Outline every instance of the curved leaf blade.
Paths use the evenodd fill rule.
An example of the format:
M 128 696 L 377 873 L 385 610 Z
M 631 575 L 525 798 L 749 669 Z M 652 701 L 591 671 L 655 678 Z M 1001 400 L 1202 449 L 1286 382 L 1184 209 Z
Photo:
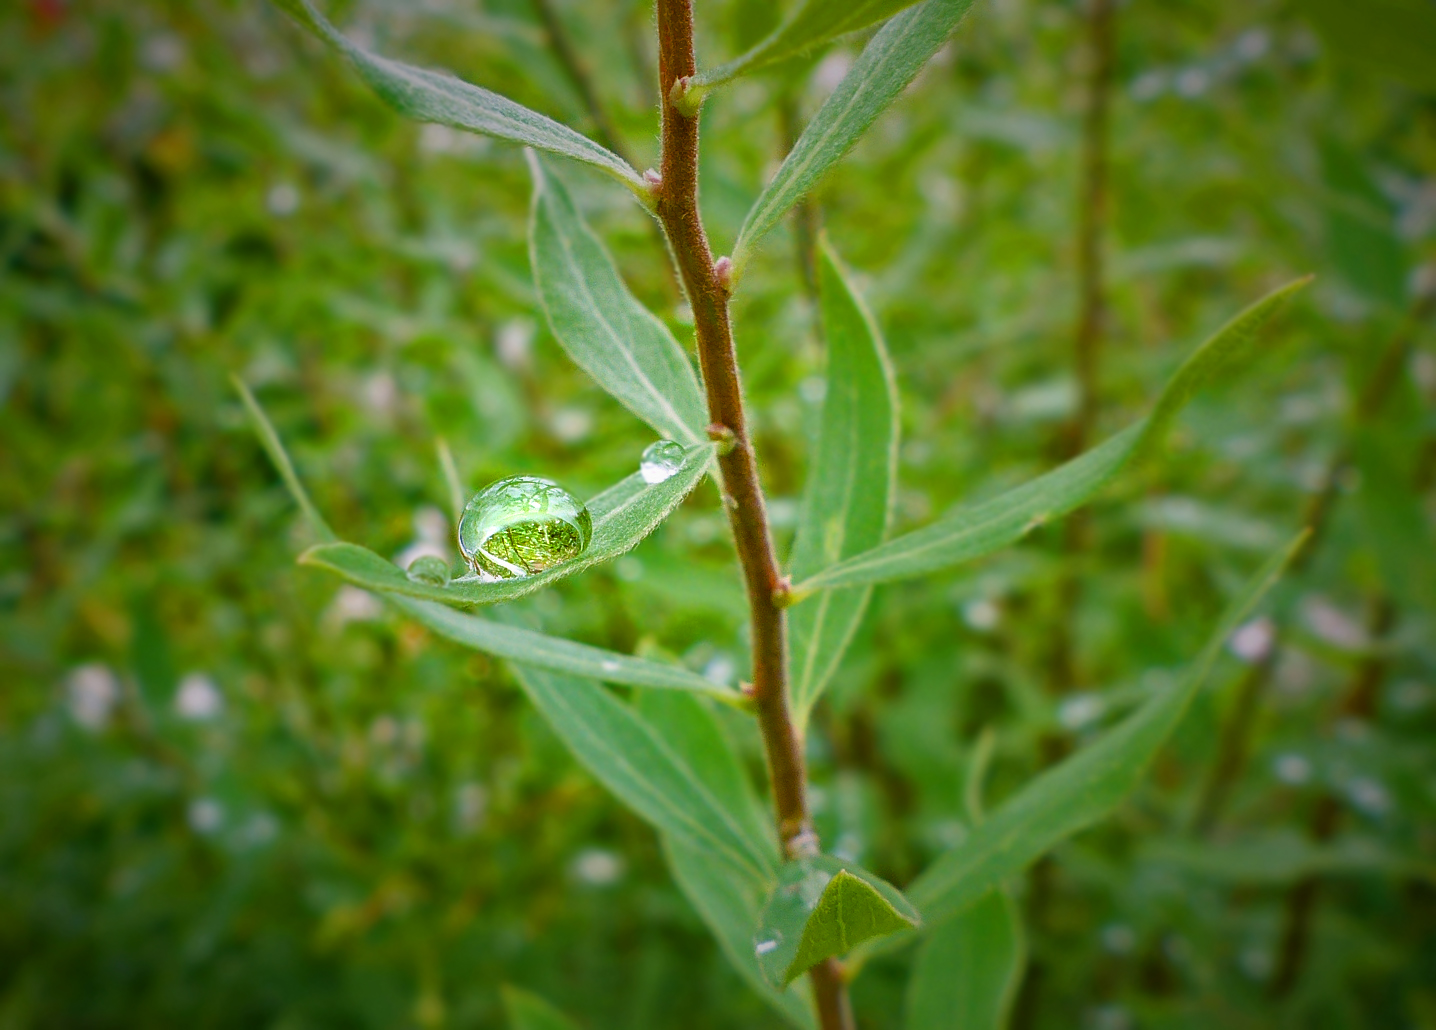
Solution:
M 615 652 L 520 627 L 486 620 L 436 603 L 394 595 L 389 599 L 409 616 L 438 635 L 469 648 L 550 671 L 588 677 L 610 683 L 663 690 L 707 694 L 734 706 L 746 704 L 740 692 L 714 683 L 682 666 L 665 664 Z
M 530 257 L 536 288 L 552 332 L 569 356 L 603 389 L 665 438 L 689 445 L 704 442 L 707 420 L 703 396 L 688 356 L 669 330 L 630 293 L 609 254 L 581 217 L 563 183 L 546 169 L 538 155 L 528 154 L 533 183 L 529 228 Z
M 260 439 L 261 445 L 278 472 L 292 498 L 299 507 L 313 530 L 323 541 L 336 541 L 337 536 L 309 497 L 275 428 L 245 383 L 237 375 L 231 375 L 231 382 L 239 394 Z
M 569 1018 L 540 996 L 505 984 L 501 989 L 502 1001 L 511 1030 L 579 1030 Z
M 978 899 L 1024 869 L 1060 841 L 1107 816 L 1138 785 L 1151 761 L 1181 720 L 1190 703 L 1210 673 L 1228 639 L 1272 587 L 1309 536 L 1305 530 L 1291 544 L 1267 561 L 1224 611 L 1216 629 L 1182 683 L 1155 696 L 1098 741 L 1038 777 L 979 824 L 961 844 L 942 855 L 914 881 L 907 892 L 929 923 L 937 924 L 960 913 Z
M 1006 1027 L 1026 963 L 1026 948 L 1019 910 L 1006 890 L 994 890 L 959 916 L 936 928 L 919 949 L 907 991 L 905 1030 L 1002 1030 Z
M 972 5 L 973 0 L 929 0 L 892 18 L 871 40 L 837 88 L 818 111 L 748 213 L 733 251 L 733 280 L 739 279 L 757 242 L 840 160 L 877 118 L 913 80 L 929 59 L 936 53 Z
M 442 587 L 411 581 L 404 570 L 366 548 L 347 542 L 320 544 L 305 551 L 299 558 L 300 563 L 324 568 L 365 589 L 455 605 L 493 604 L 515 599 L 626 553 L 662 523 L 703 477 L 715 452 L 712 443 L 690 448 L 681 467 L 668 479 L 656 484 L 646 484 L 637 472 L 587 502 L 594 528 L 590 545 L 579 557 L 541 573 L 516 579 L 487 582 L 470 575 Z
M 618 156 L 574 130 L 491 91 L 473 85 L 450 75 L 409 65 L 373 54 L 349 40 L 325 19 L 311 0 L 275 0 L 276 4 L 318 38 L 345 57 L 378 96 L 402 115 L 529 146 L 595 166 L 625 184 L 647 206 L 650 202 L 648 191 L 636 171 Z
M 864 942 L 916 927 L 922 921 L 916 909 L 895 887 L 863 869 L 830 855 L 814 855 L 785 863 L 763 909 L 754 940 L 754 951 L 765 976 L 776 986 L 784 987 L 824 959 L 846 953 Z
M 737 77 L 810 50 L 839 36 L 856 31 L 886 19 L 919 1 L 917 0 L 801 0 L 792 14 L 768 36 L 737 58 L 718 67 L 695 76 L 689 88 L 689 95 L 694 100 Z
M 712 932 L 730 962 L 748 984 L 789 1021 L 807 1029 L 814 1025 L 807 999 L 799 990 L 777 990 L 763 977 L 752 949 L 752 936 L 769 884 L 768 878 L 742 874 L 693 844 L 665 834 L 662 840 L 665 858 L 679 887 Z M 709 708 L 692 696 L 670 692 L 648 691 L 636 695 L 634 703 L 639 714 L 666 741 L 714 797 L 755 840 L 762 840 L 776 867 L 777 846 L 773 823 L 758 801 L 750 781 L 726 733 Z
M 790 574 L 796 580 L 808 579 L 841 560 L 855 556 L 881 543 L 889 527 L 896 480 L 898 435 L 898 396 L 893 370 L 879 329 L 826 240 L 819 248 L 818 271 L 823 328 L 828 354 L 820 434 L 801 509 Z M 872 588 L 865 587 L 828 591 L 790 614 L 790 633 L 793 644 L 793 706 L 800 726 L 837 668 L 864 613 Z
M 766 879 L 774 868 L 774 850 L 769 842 L 753 838 L 638 712 L 593 681 L 514 662 L 511 667 L 526 694 L 578 761 L 620 800 L 659 831 L 713 854 L 733 876 Z
M 1083 505 L 1135 458 L 1154 447 L 1196 390 L 1217 379 L 1238 359 L 1248 356 L 1261 330 L 1290 297 L 1310 281 L 1310 276 L 1277 289 L 1247 308 L 1205 342 L 1186 361 L 1166 386 L 1150 415 L 1063 466 L 991 500 L 962 509 L 941 520 L 823 570 L 792 588 L 795 600 L 836 587 L 875 583 L 921 575 L 981 557 L 1018 541 L 1034 529 Z
M 680 889 L 715 936 L 721 948 L 739 974 L 763 999 L 793 1025 L 804 1030 L 813 1030 L 816 1026 L 809 992 L 800 985 L 791 985 L 786 989 L 776 988 L 763 974 L 754 951 L 752 930 L 758 923 L 769 882 L 763 879 L 738 877 L 725 865 L 704 849 L 665 835 L 662 840 L 666 861 Z

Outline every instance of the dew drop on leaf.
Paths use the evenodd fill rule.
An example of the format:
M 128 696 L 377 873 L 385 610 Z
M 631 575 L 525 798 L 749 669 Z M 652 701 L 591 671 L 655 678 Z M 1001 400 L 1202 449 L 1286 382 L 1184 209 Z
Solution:
M 448 562 L 433 554 L 416 557 L 407 567 L 407 577 L 414 582 L 439 587 L 447 586 L 451 578 Z
M 684 448 L 678 443 L 667 440 L 660 440 L 647 447 L 643 452 L 640 459 L 640 472 L 646 484 L 652 485 L 663 482 L 675 474 L 682 465 L 684 458 Z
M 502 579 L 520 578 L 550 569 L 582 555 L 592 537 L 592 522 L 587 508 L 565 489 L 544 477 L 514 476 L 494 482 L 475 495 L 465 507 L 458 528 L 460 550 L 476 574 Z

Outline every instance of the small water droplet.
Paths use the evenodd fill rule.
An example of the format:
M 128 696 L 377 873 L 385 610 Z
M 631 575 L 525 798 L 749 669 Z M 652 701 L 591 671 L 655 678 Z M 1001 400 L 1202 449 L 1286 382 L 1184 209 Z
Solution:
M 407 577 L 414 582 L 437 587 L 447 586 L 451 578 L 448 563 L 435 555 L 421 555 L 413 560 L 407 567 Z
M 770 939 L 759 942 L 755 945 L 755 955 L 760 956 L 771 952 L 777 948 L 779 942 Z
M 684 448 L 678 443 L 667 440 L 661 440 L 652 444 L 643 451 L 640 461 L 640 473 L 645 482 L 651 485 L 663 482 L 674 475 L 682 465 L 684 458 Z
M 496 481 L 474 496 L 466 505 L 458 529 L 459 546 L 467 562 L 477 574 L 502 579 L 521 578 L 556 567 L 581 555 L 591 541 L 592 525 L 588 509 L 564 488 L 547 479 L 530 476 L 515 476 Z

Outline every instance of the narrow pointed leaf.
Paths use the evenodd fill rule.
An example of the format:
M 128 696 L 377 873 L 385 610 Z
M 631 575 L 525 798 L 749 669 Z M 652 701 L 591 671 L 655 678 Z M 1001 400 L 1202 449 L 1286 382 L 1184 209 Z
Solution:
M 765 842 L 775 864 L 777 859 L 776 831 L 773 822 L 759 801 L 751 781 L 722 726 L 711 709 L 694 695 L 670 691 L 645 691 L 635 696 L 633 703 L 639 714 L 683 759 L 688 768 L 753 840 Z
M 734 278 L 742 274 L 754 246 L 849 150 L 889 104 L 897 98 L 950 35 L 970 7 L 973 0 L 928 0 L 892 18 L 871 40 L 837 88 L 818 111 L 748 213 L 733 252 Z
M 735 876 L 731 869 L 704 849 L 665 835 L 663 841 L 665 857 L 679 887 L 714 935 L 726 956 L 745 981 L 791 1024 L 804 1030 L 813 1030 L 816 1025 L 811 1003 L 811 994 L 801 982 L 784 989 L 776 987 L 762 973 L 754 950 L 753 929 L 757 924 L 769 883 L 766 879 Z
M 302 511 L 313 530 L 325 541 L 335 541 L 337 537 L 308 495 L 276 430 L 247 386 L 236 376 L 231 376 L 231 382 L 240 396 L 254 425 L 262 445 L 293 499 Z
M 1253 351 L 1261 330 L 1288 298 L 1310 280 L 1302 279 L 1277 289 L 1241 313 L 1198 348 L 1170 380 L 1150 415 L 1072 461 L 992 500 L 960 510 L 928 527 L 903 535 L 873 549 L 832 566 L 795 585 L 792 593 L 800 599 L 820 590 L 913 577 L 976 559 L 1016 542 L 1032 530 L 1085 504 L 1133 459 L 1153 449 L 1195 391 L 1220 377 Z
M 856 31 L 883 20 L 914 4 L 918 0 L 801 0 L 790 15 L 776 30 L 745 53 L 717 68 L 701 73 L 694 78 L 690 90 L 698 90 L 696 99 L 706 92 L 741 75 L 812 49 L 839 36 Z
M 274 0 L 311 33 L 348 59 L 377 95 L 402 115 L 525 145 L 593 165 L 622 182 L 647 205 L 648 193 L 636 171 L 618 156 L 574 130 L 495 93 L 440 72 L 412 66 L 373 54 L 353 43 L 328 22 L 310 0 Z
M 579 557 L 543 572 L 515 579 L 485 582 L 472 575 L 458 579 L 443 587 L 411 580 L 404 570 L 366 548 L 350 543 L 319 544 L 300 555 L 300 562 L 333 571 L 355 585 L 381 593 L 396 594 L 457 605 L 490 604 L 514 599 L 618 556 L 633 548 L 665 519 L 703 477 L 714 452 L 713 445 L 705 444 L 688 449 L 683 465 L 669 478 L 657 484 L 646 484 L 637 472 L 587 503 L 593 526 L 591 543 Z
M 1020 872 L 1058 842 L 1107 816 L 1139 783 L 1151 761 L 1183 717 L 1193 697 L 1205 681 L 1230 636 L 1273 585 L 1309 535 L 1304 532 L 1260 569 L 1224 612 L 1212 637 L 1181 683 L 1156 695 L 1100 740 L 1040 776 L 985 819 L 963 842 L 940 857 L 909 886 L 908 894 L 931 925 L 955 916 L 989 891 Z
M 1026 962 L 1026 950 L 1019 910 L 1007 891 L 995 889 L 959 916 L 934 929 L 919 949 L 907 991 L 905 1030 L 1002 1030 L 1006 1026 Z
M 848 282 L 843 269 L 826 241 L 819 251 L 819 277 L 824 337 L 827 349 L 826 384 L 816 454 L 808 476 L 790 573 L 793 580 L 806 580 L 839 561 L 880 545 L 889 527 L 897 464 L 898 400 L 893 372 L 881 335 L 871 315 Z M 790 633 L 793 644 L 793 706 L 800 725 L 834 673 L 861 619 L 871 591 L 867 586 L 827 592 L 791 613 Z
M 504 1007 L 510 1030 L 578 1030 L 577 1025 L 542 997 L 505 984 L 501 991 Z
M 661 832 L 714 854 L 734 876 L 764 878 L 771 874 L 775 861 L 765 841 L 755 840 L 698 779 L 683 760 L 638 713 L 592 680 L 513 663 L 514 672 L 528 697 L 580 763 L 626 805 Z
M 562 182 L 548 171 L 535 154 L 529 160 L 534 185 L 529 228 L 530 257 L 537 290 L 552 331 L 569 356 L 606 391 L 665 438 L 689 445 L 705 441 L 706 414 L 702 393 L 688 355 L 667 328 L 629 292 L 608 252 L 582 219 Z
M 438 635 L 470 648 L 551 671 L 589 677 L 616 684 L 706 694 L 735 705 L 744 704 L 743 696 L 736 690 L 721 686 L 682 666 L 656 662 L 473 616 L 436 603 L 391 595 L 390 600 L 404 612 Z
M 718 861 L 706 850 L 669 835 L 663 835 L 664 853 L 676 882 L 712 932 L 735 969 L 765 1000 L 798 1027 L 812 1027 L 812 1014 L 799 989 L 783 991 L 772 986 L 761 974 L 752 945 L 752 932 L 770 884 L 768 877 L 747 875 Z M 694 697 L 648 690 L 634 698 L 638 712 L 678 755 L 725 809 L 755 841 L 762 841 L 775 869 L 777 865 L 776 837 L 771 819 L 756 798 L 752 784 L 730 742 L 711 710 Z
M 778 879 L 767 899 L 754 940 L 754 950 L 765 976 L 775 985 L 786 986 L 813 966 L 830 957 L 845 954 L 862 943 L 915 927 L 922 921 L 917 911 L 898 889 L 870 873 L 828 854 L 788 861 L 778 872 Z

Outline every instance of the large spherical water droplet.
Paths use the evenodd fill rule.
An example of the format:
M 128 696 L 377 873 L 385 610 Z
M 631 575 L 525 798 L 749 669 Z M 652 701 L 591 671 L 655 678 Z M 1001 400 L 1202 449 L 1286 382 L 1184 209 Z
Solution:
M 451 576 L 448 562 L 435 555 L 422 555 L 412 560 L 407 569 L 407 577 L 414 582 L 439 587 L 448 586 Z
M 459 525 L 459 547 L 475 573 L 503 579 L 521 578 L 549 569 L 580 556 L 591 541 L 592 525 L 588 509 L 566 490 L 546 478 L 517 475 L 497 481 L 475 495 L 465 507 Z
M 673 441 L 661 440 L 652 444 L 643 451 L 640 460 L 640 473 L 645 482 L 651 485 L 663 482 L 678 471 L 684 460 L 684 447 Z

